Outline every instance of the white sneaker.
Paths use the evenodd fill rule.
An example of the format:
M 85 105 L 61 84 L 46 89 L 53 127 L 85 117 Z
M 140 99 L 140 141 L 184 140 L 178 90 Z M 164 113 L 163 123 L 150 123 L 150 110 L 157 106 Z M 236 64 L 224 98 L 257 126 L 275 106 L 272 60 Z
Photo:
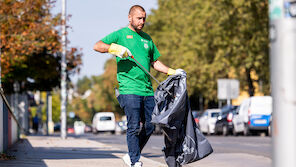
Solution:
M 122 158 L 126 165 L 128 165 L 128 167 L 131 167 L 131 162 L 129 154 L 127 154 L 129 153 L 125 154 Z
M 136 162 L 133 166 L 132 164 L 132 167 L 142 167 L 143 163 L 139 161 L 140 162 Z

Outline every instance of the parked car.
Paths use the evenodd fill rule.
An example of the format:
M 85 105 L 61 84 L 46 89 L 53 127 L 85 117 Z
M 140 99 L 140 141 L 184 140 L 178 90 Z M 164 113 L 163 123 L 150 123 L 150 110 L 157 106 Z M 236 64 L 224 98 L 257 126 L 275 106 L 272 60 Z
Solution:
M 92 126 L 87 124 L 85 126 L 85 131 L 84 129 L 85 133 L 91 133 L 92 131 Z
M 115 130 L 117 134 L 122 134 L 126 133 L 127 127 L 127 122 L 125 119 L 124 121 L 120 121 L 116 123 L 116 127 Z
M 96 113 L 93 119 L 92 123 L 92 127 L 93 133 L 102 132 L 111 132 L 113 135 L 115 132 L 116 124 L 115 120 L 115 116 L 114 113 L 110 112 L 99 112 L 97 113 Z
M 232 120 L 235 113 L 236 109 L 238 106 L 227 105 L 222 108 L 217 119 L 215 127 L 215 134 L 223 134 L 221 135 L 225 136 L 229 134 L 232 133 L 233 129 L 233 124 Z
M 61 125 L 58 121 L 58 123 L 55 123 L 54 126 L 54 132 L 60 132 Z
M 193 110 L 192 113 L 194 119 L 197 125 L 199 124 L 199 119 L 202 115 L 203 112 L 195 110 Z
M 234 125 L 234 129 L 235 133 L 243 133 L 244 135 L 248 135 L 252 133 L 253 132 L 264 132 L 268 134 L 266 135 L 271 135 L 271 131 L 272 109 L 272 97 L 270 96 L 254 96 L 245 100 L 241 103 L 240 108 L 237 113 L 237 115 L 235 115 L 233 119 Z
M 70 134 L 74 134 L 74 128 L 72 127 L 68 127 L 67 129 L 67 133 Z
M 205 133 L 209 135 L 214 133 L 216 121 L 217 121 L 217 118 L 220 112 L 220 109 L 207 109 L 202 115 L 199 119 L 199 125 L 201 132 Z

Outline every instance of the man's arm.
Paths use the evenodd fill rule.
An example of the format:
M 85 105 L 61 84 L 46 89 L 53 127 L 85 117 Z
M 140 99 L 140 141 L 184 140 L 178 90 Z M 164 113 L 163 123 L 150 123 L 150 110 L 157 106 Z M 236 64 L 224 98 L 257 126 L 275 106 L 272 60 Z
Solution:
M 105 42 L 100 41 L 95 44 L 93 49 L 96 51 L 103 53 L 107 53 L 110 47 L 110 45 L 103 43 Z
M 184 73 L 186 74 L 184 70 L 180 69 L 175 69 L 177 70 L 168 67 L 158 60 L 155 61 L 151 63 L 151 64 L 154 69 L 160 72 L 164 73 L 168 75 L 179 75 Z
M 108 53 L 112 54 L 121 58 L 125 58 L 129 56 L 132 56 L 131 52 L 126 47 L 113 43 L 110 45 L 105 43 L 101 41 L 100 41 L 96 43 L 94 47 L 94 50 L 102 53 Z
M 163 73 L 167 74 L 169 69 L 169 67 L 168 67 L 158 60 L 157 60 L 153 62 L 152 63 L 152 67 L 156 70 Z

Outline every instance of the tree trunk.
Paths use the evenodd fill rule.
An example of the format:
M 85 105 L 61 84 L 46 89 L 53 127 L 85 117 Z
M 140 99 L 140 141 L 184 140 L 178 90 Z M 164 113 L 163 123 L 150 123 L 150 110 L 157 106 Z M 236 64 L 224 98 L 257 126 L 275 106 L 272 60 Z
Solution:
M 254 96 L 254 88 L 253 81 L 251 77 L 251 73 L 250 75 L 251 71 L 251 69 L 247 68 L 246 67 L 246 71 L 248 86 L 249 90 L 248 91 L 250 96 Z

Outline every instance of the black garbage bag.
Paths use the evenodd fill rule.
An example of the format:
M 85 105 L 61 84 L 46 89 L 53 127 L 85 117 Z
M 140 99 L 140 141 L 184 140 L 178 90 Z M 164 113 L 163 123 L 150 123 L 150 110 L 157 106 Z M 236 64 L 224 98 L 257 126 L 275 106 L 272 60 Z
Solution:
M 190 105 L 187 92 L 186 79 L 186 75 L 185 71 L 182 75 L 178 75 L 170 76 L 164 81 L 160 84 L 154 94 L 156 106 L 155 107 L 152 116 L 152 123 L 161 125 L 163 127 L 163 131 L 165 135 L 165 146 L 164 151 L 167 163 L 170 167 L 175 166 L 187 164 L 201 159 L 207 156 L 213 152 L 211 145 L 198 128 L 195 122 L 191 112 Z

